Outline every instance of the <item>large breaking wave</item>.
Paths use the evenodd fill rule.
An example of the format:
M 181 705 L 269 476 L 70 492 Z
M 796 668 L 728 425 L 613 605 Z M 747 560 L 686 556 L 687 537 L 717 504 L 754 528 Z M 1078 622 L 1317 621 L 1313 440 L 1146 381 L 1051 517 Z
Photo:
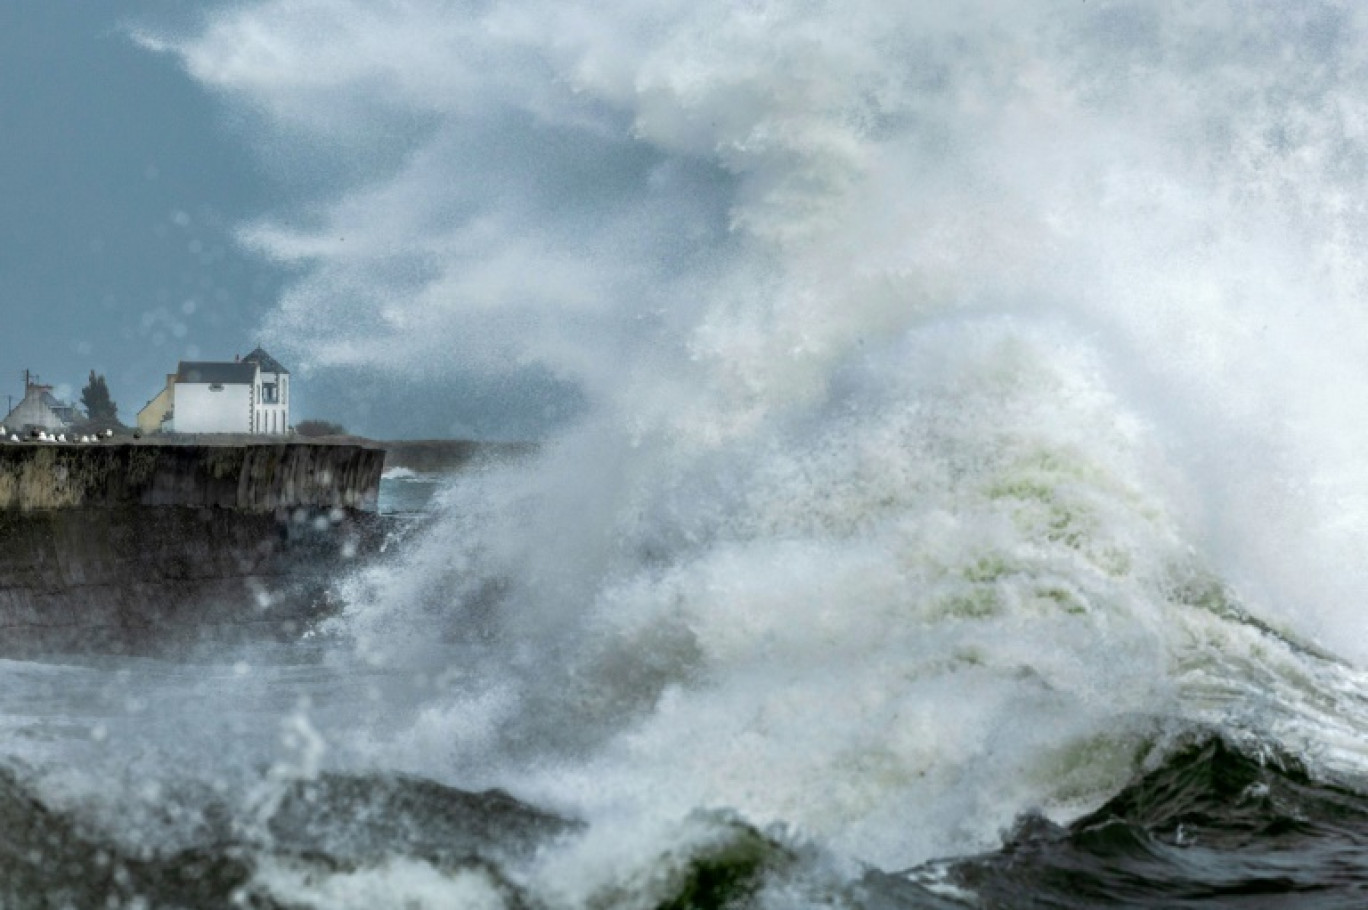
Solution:
M 1098 806 L 1145 766 L 1149 750 L 1194 722 L 1277 740 L 1325 771 L 1362 771 L 1364 543 L 1368 543 L 1368 333 L 1364 315 L 1365 21 L 1353 4 L 870 3 L 259 3 L 218 10 L 190 37 L 142 35 L 255 119 L 263 154 L 283 168 L 320 172 L 314 203 L 244 228 L 245 242 L 302 268 L 267 327 L 306 366 L 360 368 L 434 382 L 472 368 L 506 376 L 532 364 L 584 389 L 589 413 L 530 464 L 489 468 L 444 492 L 439 516 L 395 563 L 351 580 L 346 611 L 331 627 L 341 651 L 424 679 L 385 705 L 385 733 L 336 731 L 327 743 L 339 762 L 413 772 L 469 789 L 496 785 L 590 826 L 539 872 L 569 905 L 694 830 L 695 810 L 723 809 L 849 860 L 894 868 L 989 847 L 1025 808 L 1061 816 Z

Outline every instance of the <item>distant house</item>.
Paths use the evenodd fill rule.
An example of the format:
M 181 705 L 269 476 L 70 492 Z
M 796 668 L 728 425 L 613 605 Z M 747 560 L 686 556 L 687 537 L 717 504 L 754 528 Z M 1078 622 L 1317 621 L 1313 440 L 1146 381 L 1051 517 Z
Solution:
M 52 394 L 53 387 L 32 381 L 26 372 L 24 398 L 4 419 L 3 423 L 7 427 L 18 429 L 29 427 L 38 427 L 49 430 L 62 430 L 86 416 L 70 403 L 61 401 Z
M 181 361 L 175 374 L 168 375 L 167 386 L 139 412 L 139 427 L 184 433 L 239 433 L 275 435 L 289 433 L 289 371 L 259 347 L 246 356 L 231 362 L 199 361 Z

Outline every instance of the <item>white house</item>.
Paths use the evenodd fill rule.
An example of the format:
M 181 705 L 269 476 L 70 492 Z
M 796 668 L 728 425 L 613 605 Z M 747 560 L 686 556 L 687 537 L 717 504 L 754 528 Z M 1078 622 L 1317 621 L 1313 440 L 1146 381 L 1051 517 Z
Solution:
M 289 372 L 259 346 L 247 356 L 233 362 L 181 361 L 171 386 L 171 418 L 160 422 L 163 429 L 180 433 L 243 433 L 277 435 L 289 432 Z

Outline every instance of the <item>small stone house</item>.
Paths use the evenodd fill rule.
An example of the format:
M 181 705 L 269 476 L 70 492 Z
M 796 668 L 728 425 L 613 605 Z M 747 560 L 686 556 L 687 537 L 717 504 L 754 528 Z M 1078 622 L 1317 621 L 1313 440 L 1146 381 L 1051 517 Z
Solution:
M 5 426 L 14 430 L 33 427 L 59 431 L 84 418 L 83 414 L 72 404 L 61 401 L 52 394 L 54 387 L 30 381 L 26 378 L 24 399 L 2 420 Z

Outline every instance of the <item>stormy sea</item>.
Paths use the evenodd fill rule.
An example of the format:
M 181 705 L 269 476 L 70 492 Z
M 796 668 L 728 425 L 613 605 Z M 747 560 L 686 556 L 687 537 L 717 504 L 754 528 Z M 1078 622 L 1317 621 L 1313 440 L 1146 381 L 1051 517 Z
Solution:
M 282 358 L 379 382 L 516 384 L 531 374 L 576 405 L 544 423 L 536 453 L 438 475 L 390 472 L 380 495 L 392 526 L 382 551 L 336 573 L 326 613 L 293 632 L 163 655 L 61 654 L 0 662 L 0 907 L 545 908 L 1361 907 L 1368 902 L 1368 19 L 1357 2 L 891 2 L 887 0 L 485 0 L 315 3 L 262 0 L 209 7 L 194 25 L 130 31 L 147 53 L 168 55 L 238 119 L 267 163 L 309 182 L 307 211 L 276 210 L 239 229 L 242 244 L 295 269 L 263 329 Z

